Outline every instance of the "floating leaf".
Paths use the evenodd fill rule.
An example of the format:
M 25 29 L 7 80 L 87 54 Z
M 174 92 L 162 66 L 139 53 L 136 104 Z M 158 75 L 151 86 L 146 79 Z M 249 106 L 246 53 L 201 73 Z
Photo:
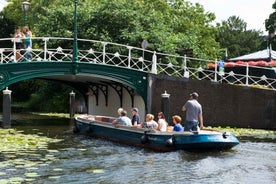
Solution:
M 38 177 L 41 176 L 37 174 L 39 173 L 32 172 L 30 173 L 25 173 L 25 176 L 28 177 Z
M 77 149 L 80 151 L 86 151 L 88 149 Z
M 90 169 L 92 170 L 88 170 L 85 172 L 92 173 L 104 173 L 104 170 L 102 169 L 92 169 L 94 170 Z
M 8 179 L 0 179 L 0 183 L 3 184 L 9 184 L 10 183 Z
M 30 167 L 25 169 L 29 170 L 38 170 L 38 168 L 36 167 Z
M 61 177 L 59 176 L 50 176 L 47 178 L 52 179 L 57 179 Z
M 16 177 L 12 178 L 9 178 L 10 183 L 15 183 L 19 182 L 19 184 L 24 181 L 24 178 Z
M 31 178 L 26 178 L 25 181 L 27 182 L 31 182 L 36 180 L 32 178 Z
M 53 169 L 53 171 L 62 171 L 64 170 L 60 168 L 57 168 Z

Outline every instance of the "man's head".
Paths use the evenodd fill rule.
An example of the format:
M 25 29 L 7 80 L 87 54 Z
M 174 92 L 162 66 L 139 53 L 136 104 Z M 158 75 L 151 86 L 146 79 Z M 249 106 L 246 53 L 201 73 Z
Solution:
M 132 108 L 131 111 L 135 113 L 138 113 L 138 108 Z
M 199 96 L 197 92 L 194 92 L 190 94 L 190 97 L 192 97 L 192 99 L 198 99 Z

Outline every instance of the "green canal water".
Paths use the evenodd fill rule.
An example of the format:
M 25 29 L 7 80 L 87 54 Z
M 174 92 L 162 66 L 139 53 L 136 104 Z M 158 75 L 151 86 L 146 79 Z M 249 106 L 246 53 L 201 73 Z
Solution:
M 0 184 L 21 183 L 47 184 L 60 183 L 72 184 L 89 183 L 115 184 L 166 183 L 231 183 L 229 184 L 244 183 L 276 183 L 276 150 L 275 131 L 267 138 L 256 138 L 241 136 L 239 138 L 241 143 L 232 149 L 227 151 L 193 153 L 182 151 L 178 151 L 166 153 L 161 153 L 155 152 L 141 148 L 127 146 L 103 140 L 91 138 L 83 135 L 77 135 L 72 133 L 73 123 L 68 119 L 56 118 L 46 119 L 29 119 L 23 121 L 17 120 L 13 121 L 12 129 L 0 129 Z

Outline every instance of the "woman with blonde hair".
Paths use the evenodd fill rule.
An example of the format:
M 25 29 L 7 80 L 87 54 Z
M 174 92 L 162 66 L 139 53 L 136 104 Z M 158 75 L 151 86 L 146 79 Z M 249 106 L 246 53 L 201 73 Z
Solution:
M 157 129 L 158 125 L 156 121 L 154 121 L 154 115 L 152 114 L 147 114 L 146 117 L 146 121 L 147 122 L 143 123 L 142 127 L 145 128 L 153 129 Z
M 23 29 L 23 33 L 25 38 L 24 45 L 25 49 L 29 49 L 28 50 L 26 53 L 26 57 L 29 61 L 31 58 L 31 54 L 29 50 L 30 49 L 32 48 L 32 42 L 31 37 L 32 39 L 32 33 L 29 29 L 28 26 L 25 26 Z

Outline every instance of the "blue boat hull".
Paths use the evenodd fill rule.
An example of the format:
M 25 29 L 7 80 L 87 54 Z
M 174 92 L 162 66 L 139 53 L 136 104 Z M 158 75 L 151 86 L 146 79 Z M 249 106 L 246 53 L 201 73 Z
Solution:
M 240 143 L 238 140 L 233 134 L 222 132 L 210 131 L 188 132 L 161 132 L 144 128 L 130 127 L 118 125 L 113 125 L 111 122 L 112 118 L 103 118 L 108 121 L 98 121 L 100 120 L 86 118 L 84 116 L 76 118 L 74 133 L 84 133 L 97 138 L 101 138 L 125 144 L 129 145 L 142 147 L 151 149 L 157 151 L 162 151 L 187 150 L 185 151 L 221 150 L 230 149 Z

